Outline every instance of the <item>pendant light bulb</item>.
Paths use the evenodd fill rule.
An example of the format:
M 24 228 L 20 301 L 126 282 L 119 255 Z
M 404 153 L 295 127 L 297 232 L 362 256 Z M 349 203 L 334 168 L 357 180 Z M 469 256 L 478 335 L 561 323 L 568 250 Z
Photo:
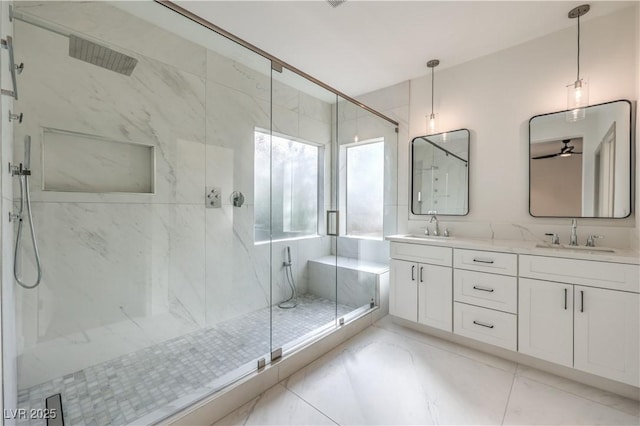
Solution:
M 427 124 L 427 133 L 431 135 L 437 133 L 437 118 L 436 114 L 431 113 L 428 117 Z
M 434 68 L 439 65 L 439 59 L 434 59 L 427 62 L 427 67 L 431 69 L 432 73 L 431 86 L 431 114 L 427 116 L 427 134 L 431 135 L 437 133 L 438 125 L 437 114 L 434 113 Z
M 584 119 L 586 114 L 585 108 L 589 103 L 589 86 L 587 80 L 580 77 L 580 17 L 587 13 L 591 7 L 587 4 L 572 9 L 568 14 L 569 19 L 577 19 L 577 71 L 576 80 L 572 83 L 567 85 L 567 106 L 566 121 L 573 122 Z

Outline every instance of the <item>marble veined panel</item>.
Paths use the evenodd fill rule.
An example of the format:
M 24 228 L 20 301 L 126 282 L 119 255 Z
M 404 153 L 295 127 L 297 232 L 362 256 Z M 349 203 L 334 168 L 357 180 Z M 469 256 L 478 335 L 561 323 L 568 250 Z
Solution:
M 206 147 L 206 187 L 218 187 L 221 192 L 221 201 L 223 205 L 228 205 L 232 204 L 231 194 L 235 190 L 234 181 L 235 160 L 233 149 L 215 145 L 208 144 Z
M 80 203 L 45 203 L 33 202 L 33 213 L 42 264 L 43 276 L 41 284 L 36 290 L 18 292 L 18 302 L 21 313 L 25 348 L 47 341 L 109 324 L 125 321 L 135 321 L 168 310 L 168 283 L 170 259 L 169 238 L 171 230 L 176 228 L 172 207 L 167 205 Z M 28 238 L 24 238 L 20 270 L 27 281 L 34 280 L 35 266 Z
M 273 78 L 271 82 L 272 86 L 272 101 L 274 105 L 296 112 L 298 112 L 300 107 L 301 92 L 287 84 L 278 80 L 280 78 L 280 74 L 273 73 Z M 290 72 L 285 71 L 287 76 L 292 76 Z
M 270 102 L 271 98 L 271 61 L 254 54 L 253 67 L 249 67 L 237 61 L 230 57 L 208 50 L 207 53 L 207 82 L 214 82 L 239 91 L 254 98 L 264 101 Z M 245 49 L 239 46 L 238 47 L 242 54 L 246 54 Z
M 170 231 L 169 244 L 169 297 L 171 310 L 182 315 L 193 323 L 204 326 L 205 322 L 205 223 L 205 207 L 201 205 L 177 205 L 170 208 L 171 219 L 169 227 Z
M 269 264 L 268 245 L 259 254 L 254 249 L 252 238 L 253 224 L 249 223 L 247 217 L 251 217 L 247 204 L 241 208 L 224 205 L 218 209 L 206 209 L 206 325 L 214 325 L 222 321 L 234 318 L 267 306 L 270 302 L 269 288 L 262 285 L 263 280 L 269 281 Z M 247 234 L 247 229 L 251 229 L 251 235 Z
M 270 107 L 268 101 L 264 101 L 241 92 L 213 82 L 207 82 L 207 144 L 223 147 L 233 152 L 233 190 L 241 191 L 245 197 L 245 203 L 253 204 L 255 133 L 256 128 L 268 130 L 270 126 Z M 216 167 L 217 162 L 213 159 L 214 163 L 208 163 L 206 168 Z M 213 186 L 216 182 L 210 181 Z
M 25 134 L 32 137 L 32 174 L 31 187 L 34 200 L 81 202 L 83 201 L 157 203 L 177 202 L 198 203 L 202 202 L 202 188 L 197 186 L 204 184 L 204 151 L 205 131 L 204 111 L 205 85 L 204 79 L 139 55 L 139 61 L 131 76 L 125 76 L 79 60 L 69 57 L 67 38 L 19 21 L 16 24 L 16 52 L 22 61 L 29 64 L 30 72 L 21 74 L 21 95 L 15 109 L 25 112 L 24 123 L 16 128 L 14 160 L 22 161 L 22 145 Z M 155 146 L 155 194 L 105 194 L 46 192 L 41 191 L 42 184 L 41 161 L 42 131 L 44 127 L 94 135 L 125 142 L 132 142 Z M 69 157 L 69 167 L 73 166 L 74 158 Z
M 300 114 L 301 114 L 307 117 L 330 125 L 333 120 L 331 104 L 301 91 L 300 95 L 299 108 Z

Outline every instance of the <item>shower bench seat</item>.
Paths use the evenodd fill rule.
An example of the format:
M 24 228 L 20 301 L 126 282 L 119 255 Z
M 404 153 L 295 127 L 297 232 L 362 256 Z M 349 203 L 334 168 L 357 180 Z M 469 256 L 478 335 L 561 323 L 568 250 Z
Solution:
M 389 274 L 389 264 L 366 261 L 347 257 L 326 256 L 315 259 L 308 260 L 309 286 L 309 293 L 331 300 L 337 300 L 338 303 L 355 307 L 363 306 L 372 302 L 380 306 L 380 295 L 385 294 L 388 288 Z M 338 285 L 336 286 L 336 277 Z

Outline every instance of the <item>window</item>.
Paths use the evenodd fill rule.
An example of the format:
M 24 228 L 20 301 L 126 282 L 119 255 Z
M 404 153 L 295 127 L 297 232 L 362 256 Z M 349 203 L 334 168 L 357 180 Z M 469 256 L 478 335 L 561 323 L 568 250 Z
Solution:
M 255 130 L 255 173 L 254 178 L 255 200 L 255 242 L 261 242 L 317 235 L 318 225 L 320 147 L 315 145 L 288 137 L 271 135 L 267 132 Z
M 344 159 L 346 163 L 346 235 L 375 238 L 383 238 L 384 190 L 384 139 L 376 139 L 354 144 L 343 145 L 345 152 Z

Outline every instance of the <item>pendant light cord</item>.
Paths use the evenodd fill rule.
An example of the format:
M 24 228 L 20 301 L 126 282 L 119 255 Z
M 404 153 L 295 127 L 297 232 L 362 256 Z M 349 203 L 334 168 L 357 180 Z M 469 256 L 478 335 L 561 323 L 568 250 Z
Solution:
M 431 95 L 432 95 L 431 103 L 432 109 L 431 114 L 433 117 L 434 105 L 434 67 L 431 67 L 432 71 L 432 91 Z
M 576 81 L 580 81 L 580 16 L 578 16 L 577 19 L 578 24 L 577 39 L 577 77 Z

